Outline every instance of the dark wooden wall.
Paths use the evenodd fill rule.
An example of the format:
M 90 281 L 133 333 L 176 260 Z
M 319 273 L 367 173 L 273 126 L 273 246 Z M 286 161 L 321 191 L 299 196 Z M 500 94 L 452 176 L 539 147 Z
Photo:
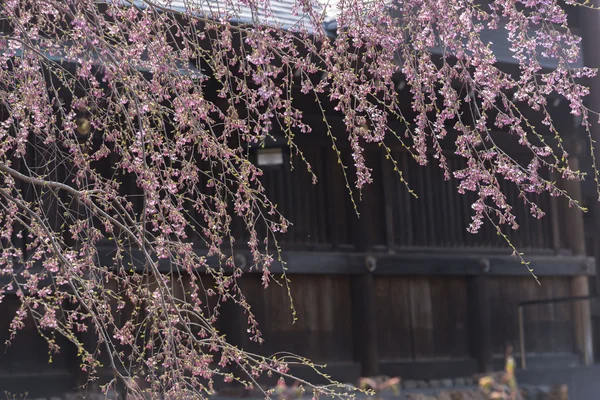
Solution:
M 471 328 L 474 317 L 471 313 L 468 285 L 469 276 L 435 276 L 374 276 L 376 306 L 377 350 L 382 373 L 399 374 L 405 378 L 444 377 L 474 373 L 478 370 L 472 348 L 475 333 Z M 351 276 L 347 275 L 291 275 L 291 294 L 298 319 L 294 324 L 287 288 L 274 283 L 267 289 L 262 288 L 259 275 L 250 274 L 242 278 L 243 289 L 259 322 L 265 342 L 260 345 L 248 339 L 244 317 L 235 319 L 236 309 L 224 306 L 218 327 L 246 350 L 268 355 L 282 351 L 293 353 L 332 366 L 328 371 L 336 379 L 352 380 L 360 376 L 360 364 L 356 357 L 355 346 L 366 346 L 353 329 L 352 319 L 357 317 L 352 308 Z M 517 305 L 520 301 L 569 296 L 569 277 L 544 276 L 538 286 L 531 276 L 488 276 L 489 329 L 493 355 L 500 357 L 507 342 L 518 345 Z M 0 384 L 8 386 L 43 376 L 61 380 L 63 384 L 73 386 L 78 373 L 76 354 L 73 348 L 61 338 L 56 339 L 63 347 L 63 353 L 53 356 L 52 364 L 48 363 L 48 349 L 30 319 L 14 342 L 0 357 Z M 554 355 L 574 352 L 570 303 L 529 306 L 525 312 L 526 349 L 529 355 Z M 3 301 L 0 316 L 0 341 L 8 338 L 7 328 L 17 307 L 17 298 L 9 296 Z M 339 369 L 340 366 L 356 365 L 353 369 Z M 203 283 L 210 287 L 210 278 Z
M 4 393 L 21 394 L 25 391 L 32 395 L 42 395 L 46 393 L 57 393 L 70 390 L 75 386 L 78 363 L 76 352 L 67 340 L 59 334 L 54 335 L 48 331 L 44 331 L 45 335 L 61 347 L 62 351 L 57 354 L 49 352 L 47 341 L 39 333 L 35 323 L 29 317 L 25 322 L 23 329 L 19 331 L 16 337 L 11 342 L 9 346 L 7 342 L 10 337 L 9 327 L 21 303 L 15 295 L 7 295 L 0 305 L 0 390 Z
M 247 339 L 245 319 L 230 307 L 225 307 L 219 327 L 234 341 L 246 349 L 267 355 L 280 351 L 286 351 L 330 364 L 364 362 L 356 348 L 371 348 L 357 326 L 375 323 L 374 351 L 382 364 L 418 363 L 476 359 L 480 349 L 473 345 L 481 332 L 488 332 L 492 354 L 500 355 L 506 342 L 518 342 L 517 305 L 520 301 L 568 296 L 571 271 L 560 276 L 543 276 L 541 286 L 528 274 L 513 276 L 492 264 L 492 274 L 485 277 L 487 289 L 473 296 L 473 277 L 483 274 L 477 270 L 465 273 L 456 257 L 448 267 L 444 258 L 450 253 L 466 257 L 508 254 L 508 248 L 487 223 L 478 235 L 467 233 L 475 194 L 457 194 L 457 179 L 443 180 L 443 171 L 434 164 L 422 168 L 405 152 L 394 149 L 392 154 L 409 185 L 419 197 L 411 196 L 387 162 L 381 148 L 368 148 L 367 163 L 373 170 L 374 183 L 366 189 L 363 203 L 358 205 L 363 218 L 357 218 L 343 175 L 328 141 L 315 134 L 313 139 L 297 140 L 319 181 L 315 186 L 303 163 L 296 158 L 294 169 L 287 162 L 281 166 L 266 168 L 261 179 L 271 199 L 294 225 L 280 240 L 285 251 L 311 253 L 311 275 L 302 270 L 306 265 L 296 262 L 299 270 L 290 270 L 291 290 L 273 283 L 269 289 L 262 289 L 259 275 L 248 274 L 243 279 L 243 289 L 258 320 L 266 342 L 260 346 Z M 552 256 L 565 251 L 566 243 L 560 229 L 565 224 L 550 197 L 534 195 L 530 198 L 550 214 L 542 220 L 533 220 L 512 184 L 502 186 L 517 214 L 520 230 L 506 232 L 514 244 L 529 255 L 543 254 Z M 526 350 L 537 353 L 573 352 L 569 304 L 530 307 L 525 312 Z M 28 326 L 6 355 L 0 356 L 0 374 L 47 374 L 51 371 L 76 371 L 77 363 L 73 353 L 68 351 L 57 357 L 50 368 L 47 363 L 47 351 L 33 326 Z M 374 306 L 361 313 L 356 310 L 362 296 L 350 271 L 338 271 L 346 267 L 340 259 L 353 257 L 352 274 L 364 274 L 363 254 L 396 256 L 418 251 L 421 263 L 429 263 L 425 273 L 417 272 L 421 264 L 388 261 L 386 273 L 372 276 L 372 293 L 364 292 L 364 297 L 372 296 Z M 0 335 L 5 333 L 15 308 L 14 299 L 3 302 L 0 314 Z M 450 152 L 447 156 L 451 170 L 464 169 L 464 161 Z M 122 190 L 134 200 L 133 177 L 124 175 Z M 238 244 L 246 243 L 247 234 L 240 224 L 232 228 Z M 411 369 L 388 368 L 381 371 L 396 371 L 404 377 L 410 377 Z M 97 166 L 110 174 L 115 158 Z M 48 164 L 41 154 L 33 154 L 32 163 Z M 342 149 L 345 165 L 353 165 L 347 148 Z M 472 304 L 483 300 L 484 309 L 474 314 Z M 289 296 L 293 299 L 298 320 L 294 324 Z M 61 170 L 56 179 L 67 182 L 67 172 Z M 58 204 L 49 203 L 57 216 L 62 214 Z M 329 264 L 332 252 L 337 255 L 335 266 Z M 353 175 L 350 167 L 347 178 L 353 187 Z M 450 375 L 458 372 L 447 369 L 439 373 Z M 138 200 L 135 205 L 139 210 L 142 206 Z M 485 313 L 490 319 L 479 319 Z M 203 241 L 191 238 L 200 245 Z
M 464 357 L 468 356 L 467 309 L 466 283 L 464 278 L 451 277 L 447 278 L 394 276 L 396 277 L 379 277 L 375 280 L 377 299 L 377 315 L 379 331 L 378 341 L 380 359 L 385 360 L 403 359 L 418 360 L 435 358 Z
M 411 195 L 400 180 L 391 163 L 385 160 L 384 151 L 379 148 L 367 151 L 368 166 L 373 169 L 374 182 L 366 188 L 362 206 L 369 212 L 359 225 L 341 169 L 328 145 L 317 142 L 303 145 L 307 148 L 305 155 L 318 179 L 318 183 L 313 186 L 311 176 L 299 160 L 294 159 L 295 167 L 292 171 L 288 164 L 266 169 L 262 181 L 269 195 L 280 210 L 293 224 L 288 233 L 280 238 L 286 249 L 345 249 L 356 248 L 356 229 L 365 229 L 368 233 L 369 248 L 399 251 L 418 248 L 462 249 L 505 251 L 508 245 L 497 233 L 491 224 L 485 223 L 478 235 L 469 234 L 466 229 L 473 213 L 471 207 L 477 196 L 474 192 L 461 195 L 457 192 L 459 181 L 453 178 L 445 181 L 443 171 L 433 162 L 427 167 L 420 167 L 408 153 L 399 150 L 392 153 L 408 184 L 418 197 Z M 560 237 L 559 226 L 562 222 L 554 209 L 556 205 L 548 195 L 528 194 L 548 215 L 540 220 L 533 219 L 513 183 L 502 183 L 502 187 L 516 214 L 520 228 L 516 230 L 503 227 L 511 242 L 520 249 L 538 253 L 552 253 L 565 248 L 565 239 Z M 464 168 L 465 160 L 448 152 L 448 164 L 452 171 Z M 347 178 L 352 186 L 354 179 L 351 168 L 347 168 Z M 354 189 L 354 194 L 358 203 L 358 192 Z M 351 166 L 350 160 L 344 161 Z
M 285 351 L 309 357 L 315 361 L 324 362 L 349 361 L 353 359 L 353 339 L 351 321 L 350 280 L 348 276 L 327 276 L 295 275 L 291 276 L 290 297 L 285 287 L 272 283 L 268 289 L 262 289 L 259 275 L 249 275 L 244 278 L 244 290 L 260 325 L 260 330 L 264 333 L 265 343 L 261 345 L 246 341 L 247 348 L 264 354 Z M 297 312 L 297 321 L 293 323 L 290 298 Z
M 19 300 L 14 296 L 8 296 L 2 302 L 2 310 L 0 314 L 0 350 L 0 372 L 14 375 L 40 373 L 50 369 L 69 370 L 70 356 L 68 349 L 67 340 L 58 334 L 53 336 L 50 332 L 44 332 L 49 339 L 56 341 L 61 347 L 65 347 L 68 351 L 55 354 L 49 352 L 46 340 L 39 335 L 36 325 L 31 318 L 27 319 L 22 329 L 8 346 L 8 341 L 10 337 L 9 327 L 20 304 Z M 51 359 L 52 365 L 48 365 Z
M 518 323 L 515 312 L 517 305 L 521 301 L 567 297 L 571 295 L 569 283 L 569 279 L 564 277 L 542 277 L 542 285 L 537 285 L 534 280 L 523 277 L 492 277 L 489 282 L 492 337 L 492 345 L 495 352 L 501 353 L 506 342 L 510 342 L 516 347 L 518 343 Z M 531 305 L 524 308 L 524 322 L 526 337 L 526 350 L 533 353 L 556 352 L 573 352 L 573 326 L 571 322 L 571 303 L 560 303 L 556 304 Z
M 474 339 L 470 331 L 469 298 L 467 287 L 467 277 L 399 276 L 375 276 L 376 313 L 378 354 L 381 361 L 419 361 L 436 359 L 471 358 L 470 342 Z M 352 348 L 355 337 L 352 328 L 351 282 L 347 275 L 292 275 L 291 293 L 298 319 L 294 325 L 287 288 L 274 284 L 264 291 L 260 285 L 259 276 L 250 275 L 243 278 L 244 290 L 258 319 L 266 341 L 261 347 L 246 340 L 248 349 L 266 354 L 284 350 L 319 361 L 336 362 L 353 360 Z M 531 276 L 488 276 L 490 325 L 492 350 L 495 355 L 502 355 L 507 342 L 518 346 L 517 304 L 521 301 L 569 296 L 569 278 L 544 276 L 539 286 Z M 530 306 L 525 311 L 526 350 L 532 353 L 557 353 L 573 351 L 573 344 L 570 303 Z M 364 315 L 365 322 L 371 316 Z

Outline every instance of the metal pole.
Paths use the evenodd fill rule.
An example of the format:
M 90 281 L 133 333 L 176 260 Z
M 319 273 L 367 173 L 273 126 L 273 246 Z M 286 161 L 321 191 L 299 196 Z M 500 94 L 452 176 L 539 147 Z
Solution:
M 518 306 L 518 315 L 519 331 L 520 349 L 521 367 L 524 371 L 526 369 L 525 346 L 525 336 L 524 327 L 523 308 L 522 306 Z

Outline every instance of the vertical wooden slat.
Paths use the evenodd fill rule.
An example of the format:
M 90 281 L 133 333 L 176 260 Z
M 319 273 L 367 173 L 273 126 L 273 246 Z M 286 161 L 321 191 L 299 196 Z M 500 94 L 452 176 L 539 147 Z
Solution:
M 317 200 L 318 208 L 318 224 L 319 228 L 320 244 L 331 244 L 331 240 L 327 222 L 327 218 L 326 203 L 328 199 L 326 195 L 326 189 L 329 185 L 328 177 L 324 166 L 329 155 L 330 154 L 323 149 L 319 148 L 318 156 L 316 161 L 319 183 L 313 188 L 318 196 Z
M 451 201 L 453 218 L 452 223 L 453 229 L 453 238 L 452 243 L 448 243 L 450 247 L 454 246 L 464 246 L 464 232 L 465 226 L 463 220 L 461 207 L 462 201 L 458 192 L 458 188 L 459 180 L 452 178 L 453 183 L 451 186 L 449 195 L 452 200 Z M 455 171 L 459 169 L 458 157 L 454 156 L 449 158 L 449 165 L 452 170 Z
M 302 221 L 301 226 L 302 226 L 300 242 L 305 246 L 310 243 L 310 238 L 312 221 L 311 204 L 311 184 L 309 176 L 305 170 L 306 166 L 302 166 L 304 173 L 300 173 L 300 168 L 296 168 L 298 179 L 300 186 L 301 193 L 300 193 L 302 213 L 299 217 Z
M 400 225 L 406 233 L 406 240 L 405 244 L 408 246 L 414 245 L 413 210 L 412 203 L 413 197 L 403 185 L 398 185 L 401 194 L 402 204 L 400 205 L 403 213 L 403 221 Z M 412 171 L 409 171 L 408 162 L 409 155 L 405 152 L 401 152 L 401 164 L 404 176 L 407 182 L 411 182 L 412 175 Z M 414 190 L 414 185 L 411 183 L 410 188 Z
M 490 308 L 490 295 L 488 277 L 481 275 L 467 278 L 468 317 L 469 323 L 469 337 L 471 345 L 470 349 L 472 356 L 476 358 L 478 362 L 478 367 L 480 372 L 489 372 L 491 368 L 492 354 L 492 343 L 491 320 L 492 316 Z M 494 314 L 494 318 L 499 317 Z
M 246 340 L 247 336 L 246 332 L 248 324 L 242 307 L 230 300 L 220 304 L 219 326 L 222 333 L 226 335 L 228 343 L 241 349 L 246 348 Z M 237 281 L 238 288 L 244 292 L 246 279 L 241 279 Z
M 413 199 L 413 203 L 414 209 L 419 216 L 415 216 L 418 221 L 418 225 L 416 226 L 417 232 L 418 242 L 418 246 L 426 246 L 428 239 L 428 222 L 427 217 L 428 213 L 424 209 L 423 199 L 426 194 L 423 175 L 423 170 L 419 168 L 415 169 L 414 173 L 417 184 L 417 188 L 416 188 L 419 199 Z
M 511 277 L 495 277 L 490 279 L 490 292 L 494 294 L 491 299 L 493 320 L 492 321 L 492 327 L 494 334 L 494 353 L 503 354 L 505 342 L 509 341 L 516 342 L 518 335 L 518 331 L 516 322 L 514 318 L 516 312 L 517 304 L 521 301 L 533 299 L 535 292 L 533 287 L 527 285 L 528 281 L 523 283 L 523 278 Z M 526 312 L 527 322 L 527 330 L 533 321 Z M 530 283 L 535 284 L 532 278 Z
M 282 185 L 285 185 L 285 200 L 287 205 L 286 209 L 287 213 L 286 217 L 291 220 L 292 225 L 286 234 L 288 243 L 297 243 L 297 238 L 296 233 L 298 229 L 296 225 L 297 220 L 296 215 L 298 209 L 294 192 L 297 188 L 296 182 L 293 178 L 292 172 L 290 170 L 290 163 L 286 161 L 283 167 L 284 169 L 282 174 L 283 178 Z
M 309 244 L 320 243 L 320 227 L 321 221 L 319 221 L 319 207 L 316 192 L 321 189 L 312 185 L 312 177 L 307 174 L 306 181 L 306 185 L 308 193 L 308 197 L 309 201 L 308 206 L 308 212 L 305 217 L 309 220 L 309 225 L 307 241 Z M 316 159 L 313 155 L 311 150 L 311 155 L 308 159 L 313 169 L 313 173 L 317 174 L 318 178 L 318 170 L 316 167 Z
M 361 275 L 353 276 L 351 289 L 352 301 L 352 322 L 355 360 L 361 363 L 361 369 L 363 376 L 373 376 L 378 375 L 379 371 L 378 346 L 377 339 L 377 320 L 375 296 L 375 286 L 373 276 L 370 272 Z
M 450 246 L 455 242 L 458 246 L 462 242 L 461 237 L 461 229 L 463 229 L 460 218 L 460 213 L 457 207 L 459 203 L 457 197 L 459 194 L 457 190 L 457 182 L 452 176 L 447 185 L 448 206 L 450 222 L 450 234 L 451 238 L 448 240 L 447 245 Z M 451 158 L 448 163 L 450 168 L 454 167 Z
M 274 167 L 266 174 L 267 182 L 267 194 L 272 203 L 279 206 L 281 203 L 277 197 L 278 190 L 277 189 L 277 171 Z M 268 236 L 270 246 L 273 242 L 272 234 L 268 225 L 265 221 L 261 221 L 265 229 L 265 236 Z M 269 215 L 265 215 L 266 218 L 269 218 Z
M 343 241 L 342 229 L 345 218 L 344 214 L 345 204 L 343 196 L 346 194 L 343 184 L 343 177 L 341 167 L 338 163 L 337 154 L 333 154 L 328 160 L 326 169 L 329 179 L 329 183 L 326 188 L 329 196 L 329 200 L 327 203 L 327 210 L 328 220 L 331 231 L 332 246 L 336 249 Z
M 368 231 L 369 246 L 380 246 L 386 242 L 385 231 L 385 210 L 382 203 L 383 193 L 382 177 L 380 153 L 374 150 L 365 151 L 365 157 L 367 161 L 367 165 L 372 169 L 372 173 L 373 183 L 366 185 L 362 188 L 362 200 L 360 205 L 363 215 L 365 212 L 369 214 L 361 223 L 361 228 Z
M 394 226 L 393 203 L 393 195 L 392 191 L 397 184 L 393 178 L 392 180 L 390 161 L 386 159 L 385 155 L 381 151 L 382 166 L 381 164 L 382 172 L 383 199 L 385 210 L 385 222 L 386 244 L 388 251 L 392 251 L 395 247 L 395 238 L 394 234 L 395 230 Z M 397 207 L 400 205 L 394 205 Z
M 523 230 L 525 234 L 524 243 L 524 247 L 530 249 L 530 250 L 536 247 L 537 239 L 535 232 L 535 222 L 533 216 L 531 216 L 528 205 L 523 202 L 521 202 L 522 205 L 520 218 L 519 222 L 525 225 Z M 530 195 L 527 198 L 533 201 L 535 197 Z
M 553 196 L 550 198 L 551 212 L 552 236 L 552 246 L 555 252 L 559 253 L 562 246 L 561 238 L 560 221 L 560 217 L 559 210 L 558 201 L 557 197 Z M 552 171 L 551 180 L 554 182 L 558 181 L 557 180 L 556 172 Z
M 411 327 L 410 278 L 402 276 L 392 276 L 390 277 L 376 276 L 375 281 L 377 310 L 379 355 L 382 360 L 387 359 L 411 359 L 413 356 L 413 343 Z
M 466 312 L 468 302 L 466 280 L 461 277 L 430 277 L 429 280 L 431 296 L 432 310 L 434 357 L 463 357 L 468 356 L 467 317 Z
M 451 220 L 454 213 L 455 213 L 450 204 L 450 200 L 447 189 L 450 181 L 446 181 L 443 176 L 443 171 L 439 168 L 438 174 L 440 182 L 437 188 L 438 195 L 437 198 L 437 204 L 444 205 L 443 207 L 436 207 L 438 212 L 439 218 L 442 222 L 440 239 L 438 245 L 446 248 L 452 240 L 451 227 Z
M 464 244 L 468 246 L 474 246 L 474 236 L 466 230 L 467 226 L 471 222 L 471 218 L 472 214 L 470 205 L 471 205 L 470 197 L 475 197 L 469 192 L 466 193 L 461 196 L 460 194 L 462 207 L 461 208 L 463 219 L 463 229 L 462 227 L 463 232 Z
M 468 201 L 467 194 L 460 195 L 457 188 L 456 197 L 456 212 L 457 212 L 460 229 L 460 235 L 458 236 L 463 246 L 469 246 L 470 244 L 469 238 L 470 238 L 469 234 L 466 229 L 469 222 L 469 214 L 470 214 Z M 465 167 L 464 163 L 462 159 L 457 157 L 453 157 L 454 170 L 460 170 Z
M 423 245 L 432 244 L 436 244 L 436 231 L 434 223 L 433 191 L 431 175 L 432 177 L 431 168 L 431 164 L 427 167 L 420 167 L 420 173 L 419 175 L 421 179 L 422 189 L 422 196 L 421 201 L 425 203 L 420 211 L 424 213 L 426 224 L 421 228 L 426 229 L 427 234 Z
M 537 219 L 531 216 L 530 219 L 533 224 L 533 228 L 536 239 L 536 248 L 540 249 L 544 248 L 548 248 L 546 239 L 547 233 L 547 227 L 545 226 L 548 218 Z M 546 194 L 539 194 L 535 193 L 534 196 L 534 200 L 540 207 L 544 212 L 548 212 L 548 209 L 546 207 Z
M 286 183 L 283 177 L 284 171 L 282 165 L 281 167 L 274 171 L 274 192 L 276 192 L 276 199 L 275 204 L 277 205 L 277 209 L 284 217 L 289 218 L 290 215 L 288 211 L 289 209 L 289 205 L 286 200 L 284 194 L 285 187 Z M 277 235 L 277 239 L 286 244 L 287 234 L 283 235 Z M 284 158 L 284 163 L 286 163 L 285 156 Z
M 554 328 L 554 312 L 552 304 L 542 304 L 529 307 L 531 310 L 531 332 L 535 340 L 531 347 L 527 349 L 532 352 L 547 352 L 552 351 L 553 346 L 552 341 L 555 335 Z M 548 277 L 544 277 L 542 281 L 542 285 L 537 288 L 532 297 L 538 299 L 548 299 L 552 298 L 552 278 Z
M 290 174 L 292 191 L 291 196 L 293 197 L 294 211 L 294 220 L 293 218 L 295 237 L 294 243 L 298 245 L 303 244 L 306 235 L 305 228 L 305 203 L 306 205 L 305 196 L 304 183 L 299 172 L 299 166 L 295 165 L 292 171 L 290 169 Z
M 415 277 L 411 279 L 410 289 L 411 309 L 411 318 L 414 342 L 414 355 L 416 360 L 432 357 L 434 355 L 433 336 L 433 320 L 430 288 L 428 278 L 420 277 Z
M 554 249 L 553 228 L 552 221 L 553 223 L 552 217 L 548 215 L 551 211 L 552 205 L 551 206 L 552 197 L 547 192 L 544 196 L 544 208 L 546 212 L 546 216 L 544 218 L 544 225 L 543 229 L 545 237 L 544 243 L 544 247 L 548 249 Z
M 567 303 L 558 303 L 553 305 L 554 311 L 554 319 L 557 329 L 553 336 L 554 340 L 553 349 L 558 352 L 572 352 L 576 351 L 574 344 L 574 339 L 572 327 L 572 320 L 571 305 Z M 567 297 L 571 296 L 568 278 L 561 277 L 557 277 L 551 280 L 552 286 L 552 297 L 555 298 Z
M 255 274 L 246 274 L 242 277 L 243 291 L 244 295 L 251 306 L 251 311 L 254 315 L 259 325 L 258 328 L 266 339 L 268 339 L 268 333 L 270 329 L 269 325 L 269 317 L 267 313 L 268 305 L 268 297 L 270 289 L 264 289 L 261 284 L 260 276 Z M 247 333 L 243 342 L 245 350 L 263 354 L 272 352 L 270 348 L 270 342 L 266 341 L 261 345 L 248 339 Z M 247 330 L 247 319 L 242 326 Z M 226 323 L 221 316 L 219 318 L 220 323 Z M 284 306 L 279 304 L 279 307 Z
M 444 179 L 442 169 L 437 165 L 431 165 L 432 172 L 432 176 L 434 180 L 431 184 L 432 186 L 432 201 L 434 212 L 434 218 L 433 223 L 435 227 L 434 230 L 437 231 L 436 240 L 436 246 L 441 247 L 446 247 L 450 237 L 449 230 L 449 221 L 452 211 L 448 209 L 448 200 L 446 197 L 446 189 L 445 187 L 447 183 Z M 439 206 L 443 204 L 443 208 Z

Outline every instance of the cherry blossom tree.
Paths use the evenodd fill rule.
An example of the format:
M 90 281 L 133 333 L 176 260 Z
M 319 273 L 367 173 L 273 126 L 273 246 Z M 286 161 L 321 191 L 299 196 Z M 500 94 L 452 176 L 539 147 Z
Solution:
M 580 81 L 595 74 L 591 69 L 573 67 L 579 56 L 579 38 L 569 31 L 564 4 L 556 0 L 497 0 L 488 3 L 469 0 L 300 0 L 288 1 L 294 21 L 282 23 L 277 17 L 278 1 L 260 0 L 185 1 L 156 0 L 4 0 L 0 5 L 0 232 L 1 238 L 0 275 L 5 279 L 0 294 L 16 293 L 21 304 L 10 326 L 13 338 L 29 317 L 55 353 L 61 350 L 54 337 L 61 334 L 78 348 L 82 369 L 94 377 L 100 367 L 99 352 L 108 357 L 114 376 L 136 394 L 146 390 L 179 398 L 208 395 L 216 380 L 241 380 L 249 386 L 262 374 L 289 377 L 289 364 L 311 362 L 294 356 L 263 357 L 234 347 L 215 327 L 221 302 L 231 301 L 243 308 L 248 318 L 248 336 L 259 342 L 263 339 L 251 309 L 237 283 L 243 272 L 231 251 L 236 238 L 230 229 L 234 218 L 242 220 L 249 235 L 250 268 L 261 272 L 265 288 L 273 278 L 269 267 L 280 258 L 277 239 L 291 224 L 270 200 L 259 180 L 262 171 L 248 159 L 248 147 L 265 142 L 277 128 L 301 168 L 311 169 L 294 139 L 313 130 L 292 94 L 310 95 L 322 113 L 333 154 L 343 167 L 340 141 L 348 141 L 356 174 L 345 174 L 349 194 L 356 205 L 362 188 L 372 182 L 372 170 L 364 156 L 365 143 L 378 143 L 409 191 L 401 170 L 389 151 L 390 140 L 404 147 L 421 165 L 432 164 L 460 182 L 458 192 L 477 192 L 469 231 L 476 234 L 483 222 L 493 224 L 504 238 L 503 227 L 518 229 L 512 206 L 499 186 L 502 180 L 514 183 L 536 219 L 545 214 L 527 195 L 544 192 L 578 203 L 541 172 L 549 171 L 568 180 L 581 180 L 584 174 L 569 167 L 567 151 L 547 105 L 548 95 L 562 96 L 587 129 L 591 113 L 582 102 L 588 90 Z M 485 30 L 501 30 L 508 38 L 517 73 L 504 72 L 481 34 Z M 494 140 L 493 129 L 502 129 L 530 154 L 527 165 L 519 164 Z M 456 154 L 466 159 L 466 170 L 450 170 L 440 143 L 451 135 Z M 400 73 L 410 91 L 410 116 L 403 107 L 395 85 Z M 334 112 L 343 117 L 346 132 L 331 132 L 326 118 Z M 99 244 L 110 243 L 115 250 L 109 263 L 99 261 Z M 89 330 L 98 336 L 98 347 L 87 347 L 78 332 Z M 189 238 L 192 231 L 201 237 L 208 251 L 198 253 Z M 135 248 L 144 268 L 133 269 L 130 255 Z M 227 371 L 232 364 L 248 373 L 241 378 Z M 554 59 L 556 68 L 543 70 L 541 59 Z M 201 276 L 210 276 L 215 285 L 204 289 Z M 335 385 L 319 388 L 322 394 L 333 394 Z M 404 131 L 392 130 L 391 121 L 401 122 Z M 532 124 L 526 115 L 537 114 L 540 124 Z M 129 309 L 125 323 L 114 317 Z M 220 260 L 217 268 L 207 261 L 210 257 Z M 191 279 L 185 286 L 180 278 L 184 274 Z M 170 274 L 160 267 L 167 262 Z

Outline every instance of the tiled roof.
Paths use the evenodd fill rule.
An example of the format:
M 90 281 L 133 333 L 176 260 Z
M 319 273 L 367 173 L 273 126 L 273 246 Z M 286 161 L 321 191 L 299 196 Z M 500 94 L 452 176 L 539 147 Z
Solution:
M 268 2 L 268 7 L 264 7 L 265 1 L 258 0 L 259 7 L 255 12 L 247 5 L 248 1 L 240 0 L 153 0 L 158 4 L 177 11 L 187 11 L 215 19 L 224 18 L 233 22 L 254 23 L 258 21 L 262 24 L 277 26 L 289 30 L 303 29 L 312 30 L 306 14 L 299 9 L 297 0 L 272 0 Z M 318 0 L 314 11 L 325 14 L 325 23 L 335 20 L 338 0 Z M 144 0 L 136 0 L 139 4 L 143 6 Z
M 258 15 L 253 15 L 250 8 L 246 4 L 248 0 L 147 0 L 177 11 L 188 11 L 214 19 L 224 18 L 233 22 L 253 23 L 258 21 L 291 30 L 305 28 L 307 23 L 307 16 L 297 11 L 295 6 L 298 0 L 269 0 L 269 10 L 258 10 Z M 487 43 L 491 43 L 491 48 L 500 63 L 515 64 L 516 62 L 510 49 L 506 31 L 502 26 L 497 30 L 484 29 L 481 33 L 482 40 Z M 335 18 L 336 5 L 339 0 L 317 0 L 320 4 L 327 5 L 326 31 L 335 36 L 336 27 Z M 556 60 L 540 57 L 539 61 L 543 67 L 552 69 L 557 67 Z M 132 0 L 138 5 L 142 7 L 147 3 L 143 0 Z M 581 59 L 571 67 L 580 67 L 584 64 Z M 434 54 L 441 54 L 440 47 L 431 49 Z M 126 4 L 131 4 L 131 0 L 108 0 L 112 1 L 120 1 Z M 317 12 L 324 12 L 322 6 Z M 263 4 L 264 0 L 257 0 Z
M 189 11 L 213 18 L 225 18 L 233 22 L 253 23 L 258 20 L 263 24 L 269 24 L 292 30 L 304 28 L 310 31 L 307 17 L 297 10 L 296 4 L 299 0 L 269 0 L 269 9 L 259 9 L 257 15 L 253 15 L 250 8 L 246 4 L 249 0 L 151 0 L 178 11 Z M 481 37 L 484 43 L 491 43 L 491 48 L 499 62 L 509 64 L 515 64 L 516 62 L 510 49 L 511 45 L 508 41 L 507 31 L 500 26 L 498 30 L 484 29 L 481 33 Z M 325 29 L 334 37 L 337 27 L 335 21 L 337 13 L 337 5 L 339 0 L 316 0 L 322 5 L 317 12 L 326 12 Z M 540 56 L 539 60 L 542 67 L 553 69 L 557 66 L 556 60 L 544 58 Z M 581 59 L 571 67 L 580 67 L 584 64 Z M 433 53 L 441 54 L 441 48 L 432 48 Z M 259 4 L 266 2 L 263 0 L 258 0 Z M 144 0 L 136 0 L 142 4 Z

